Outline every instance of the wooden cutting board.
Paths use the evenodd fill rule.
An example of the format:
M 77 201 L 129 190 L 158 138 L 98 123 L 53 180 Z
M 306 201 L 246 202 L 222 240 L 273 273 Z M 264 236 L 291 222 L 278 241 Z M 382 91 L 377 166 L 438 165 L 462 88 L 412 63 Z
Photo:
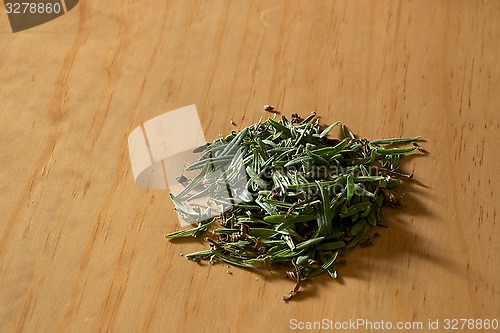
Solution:
M 401 332 L 446 332 L 446 319 L 500 319 L 500 254 L 499 178 L 497 174 L 500 157 L 497 141 L 500 129 L 500 2 L 495 0 L 345 1 L 182 1 L 82 0 L 71 12 L 40 26 L 12 34 L 3 6 L 0 15 L 0 145 L 0 332 L 287 332 L 320 320 L 324 331 L 348 321 L 369 320 L 373 326 L 342 327 L 338 332 L 387 332 L 380 323 L 421 322 L 423 326 Z M 337 282 L 325 276 L 306 284 L 298 296 L 287 304 L 281 297 L 293 288 L 294 282 L 275 273 L 249 271 L 218 265 L 198 265 L 179 255 L 208 247 L 201 241 L 168 242 L 163 234 L 180 229 L 166 191 L 140 189 L 134 182 L 128 157 L 127 136 L 137 125 L 167 111 L 196 103 L 205 135 L 210 140 L 267 116 L 260 106 L 270 103 L 287 115 L 317 112 L 327 124 L 341 119 L 357 134 L 371 138 L 422 135 L 429 156 L 408 159 L 403 168 L 418 180 L 407 185 L 403 209 L 388 211 L 390 228 L 381 230 L 375 246 L 348 253 Z M 439 331 L 427 327 L 438 320 Z M 461 332 L 473 331 L 457 322 Z

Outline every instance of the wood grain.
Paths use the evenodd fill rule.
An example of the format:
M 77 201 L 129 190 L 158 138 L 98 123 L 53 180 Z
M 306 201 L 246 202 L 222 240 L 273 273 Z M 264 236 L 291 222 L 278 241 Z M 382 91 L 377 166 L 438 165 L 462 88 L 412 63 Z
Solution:
M 44 25 L 12 35 L 3 8 L 0 17 L 0 144 L 0 332 L 229 332 L 290 331 L 290 319 L 302 321 L 365 319 L 376 321 L 422 321 L 450 318 L 500 318 L 498 194 L 500 154 L 495 140 L 500 132 L 500 2 L 492 0 L 348 1 L 179 1 L 83 0 L 71 12 Z M 420 183 L 408 184 L 404 208 L 390 213 L 390 226 L 373 247 L 347 254 L 348 264 L 340 269 L 340 283 L 324 277 L 306 285 L 295 301 L 285 304 L 280 298 L 293 287 L 294 282 L 272 274 L 233 269 L 230 276 L 222 265 L 199 267 L 178 254 L 205 248 L 203 242 L 167 242 L 162 235 L 178 229 L 173 209 L 165 191 L 145 191 L 134 184 L 128 159 L 127 134 L 140 123 L 169 110 L 195 103 L 208 139 L 232 130 L 231 119 L 239 126 L 249 125 L 265 115 L 260 106 L 270 103 L 287 115 L 317 111 L 326 123 L 341 120 L 367 138 L 422 135 L 430 156 L 411 159 L 404 166 Z

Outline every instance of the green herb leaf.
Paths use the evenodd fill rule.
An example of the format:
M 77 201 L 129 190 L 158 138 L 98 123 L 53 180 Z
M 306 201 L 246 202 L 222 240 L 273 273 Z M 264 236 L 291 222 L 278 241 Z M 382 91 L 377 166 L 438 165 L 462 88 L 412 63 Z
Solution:
M 209 225 L 210 225 L 216 220 L 214 219 L 211 221 L 194 228 L 182 230 L 168 234 L 165 235 L 166 238 L 174 239 L 183 237 L 190 236 L 200 231 L 206 231 Z
M 323 138 L 326 137 L 329 132 L 336 126 L 340 124 L 340 121 L 338 121 L 333 124 L 329 126 L 324 130 L 320 133 L 319 138 Z
M 376 145 L 383 144 L 388 144 L 405 143 L 409 143 L 417 141 L 422 137 L 420 136 L 415 136 L 417 137 L 405 138 L 399 138 L 383 139 L 371 141 L 370 144 Z

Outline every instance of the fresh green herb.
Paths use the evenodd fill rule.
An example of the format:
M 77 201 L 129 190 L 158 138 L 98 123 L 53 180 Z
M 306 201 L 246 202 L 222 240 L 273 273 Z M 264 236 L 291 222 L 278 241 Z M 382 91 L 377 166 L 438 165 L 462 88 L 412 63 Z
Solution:
M 190 180 L 183 176 L 179 181 L 185 187 L 180 193 L 171 197 L 178 214 L 189 223 L 198 223 L 198 227 L 167 234 L 166 238 L 197 237 L 207 232 L 216 220 L 218 225 L 206 239 L 212 248 L 185 256 L 193 261 L 208 260 L 212 263 L 219 261 L 236 266 L 254 269 L 271 269 L 273 264 L 292 268 L 286 275 L 296 280 L 295 288 L 283 298 L 289 301 L 298 291 L 302 280 L 312 278 L 326 271 L 332 278 L 338 277 L 334 265 L 347 249 L 359 244 L 363 246 L 371 245 L 374 235 L 367 235 L 372 227 L 386 226 L 382 206 L 397 206 L 401 197 L 396 191 L 403 180 L 412 178 L 399 170 L 400 159 L 407 155 L 424 150 L 416 143 L 421 137 L 383 139 L 370 141 L 356 137 L 348 127 L 337 122 L 327 127 L 320 126 L 317 114 L 313 113 L 304 119 L 294 113 L 290 122 L 284 115 L 278 122 L 274 117 L 231 133 L 195 150 L 200 155 L 197 161 L 188 166 L 186 170 L 199 170 L 197 176 Z M 211 208 L 191 205 L 192 200 L 202 197 L 220 208 L 215 218 Z M 328 137 L 332 130 L 340 125 L 343 138 Z M 272 106 L 264 106 L 265 111 L 275 111 Z M 411 147 L 401 146 L 410 143 Z

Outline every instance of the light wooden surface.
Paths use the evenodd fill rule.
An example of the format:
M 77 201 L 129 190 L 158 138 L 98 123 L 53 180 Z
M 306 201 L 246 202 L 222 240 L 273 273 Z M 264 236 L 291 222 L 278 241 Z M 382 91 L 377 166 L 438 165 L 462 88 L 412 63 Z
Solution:
M 50 23 L 12 35 L 3 8 L 0 17 L 0 222 L 0 332 L 289 332 L 291 319 L 302 321 L 365 319 L 376 321 L 424 321 L 449 318 L 500 318 L 499 218 L 498 136 L 500 132 L 500 1 L 432 0 L 408 1 L 182 1 L 82 0 L 76 9 Z M 177 230 L 173 208 L 164 191 L 146 191 L 135 185 L 128 160 L 127 134 L 142 122 L 168 110 L 196 103 L 208 139 L 232 130 L 231 119 L 239 126 L 249 125 L 265 115 L 260 106 L 271 103 L 287 114 L 317 111 L 326 123 L 341 120 L 357 133 L 369 138 L 422 135 L 430 156 L 412 159 L 404 166 L 421 184 L 408 185 L 404 208 L 390 214 L 390 225 L 373 246 L 347 255 L 348 264 L 340 269 L 341 283 L 324 277 L 306 285 L 296 300 L 286 304 L 280 298 L 292 288 L 294 282 L 268 273 L 259 274 L 234 268 L 231 276 L 223 265 L 199 266 L 178 254 L 205 248 L 201 242 L 168 242 L 162 235 Z

